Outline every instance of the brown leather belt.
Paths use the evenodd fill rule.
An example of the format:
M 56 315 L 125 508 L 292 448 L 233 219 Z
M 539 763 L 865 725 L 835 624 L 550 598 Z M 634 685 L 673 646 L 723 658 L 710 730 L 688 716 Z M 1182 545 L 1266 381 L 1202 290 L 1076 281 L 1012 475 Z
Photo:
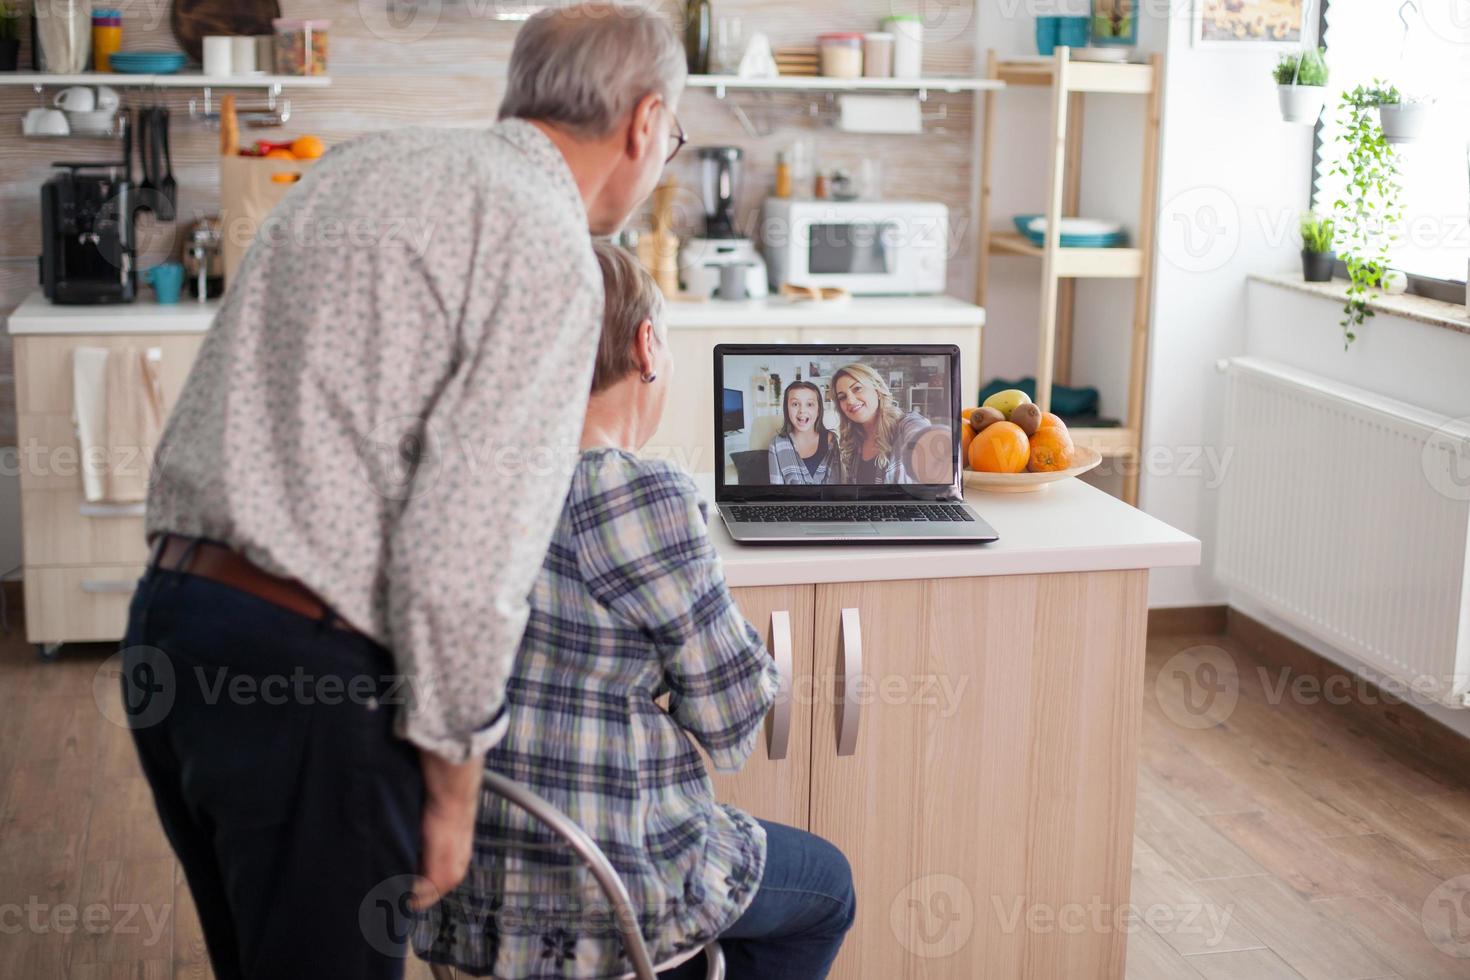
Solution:
M 215 543 L 166 534 L 154 540 L 152 565 L 166 570 L 177 571 L 201 577 L 250 594 L 292 612 L 314 620 L 330 619 L 335 627 L 352 632 L 357 631 L 310 590 L 299 582 L 273 575 L 262 570 L 236 551 Z

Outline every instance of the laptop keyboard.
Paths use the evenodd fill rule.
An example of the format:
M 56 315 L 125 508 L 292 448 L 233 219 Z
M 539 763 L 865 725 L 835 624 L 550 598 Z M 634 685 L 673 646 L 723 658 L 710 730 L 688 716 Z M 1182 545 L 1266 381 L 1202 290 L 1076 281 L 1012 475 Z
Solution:
M 736 505 L 724 508 L 735 522 L 831 522 L 856 523 L 897 521 L 902 522 L 973 522 L 974 518 L 962 504 L 916 503 L 912 504 L 866 504 L 837 506 L 817 504 L 745 506 Z

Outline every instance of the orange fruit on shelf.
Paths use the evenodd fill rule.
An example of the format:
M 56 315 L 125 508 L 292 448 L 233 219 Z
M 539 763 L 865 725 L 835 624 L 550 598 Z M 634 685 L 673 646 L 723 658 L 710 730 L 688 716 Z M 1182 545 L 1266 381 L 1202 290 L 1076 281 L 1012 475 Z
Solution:
M 1064 470 L 1070 466 L 1073 449 L 1072 440 L 1065 430 L 1054 427 L 1046 427 L 1038 430 L 1031 440 L 1029 460 L 1026 468 L 1033 472 L 1050 472 Z
M 290 148 L 295 157 L 299 159 L 316 159 L 322 156 L 325 150 L 322 140 L 313 135 L 303 135 L 292 142 Z
M 975 435 L 970 445 L 969 456 L 972 469 L 984 472 L 1003 473 L 1017 473 L 1025 471 L 1029 455 L 1029 439 L 1017 424 L 1007 421 L 993 423 Z
M 272 150 L 265 155 L 265 159 L 286 160 L 294 160 L 297 158 L 289 149 L 279 148 Z

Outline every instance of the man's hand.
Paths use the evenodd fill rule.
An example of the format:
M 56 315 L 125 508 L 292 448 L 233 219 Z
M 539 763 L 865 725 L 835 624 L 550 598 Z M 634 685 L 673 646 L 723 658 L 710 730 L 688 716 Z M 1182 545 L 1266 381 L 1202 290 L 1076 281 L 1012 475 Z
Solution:
M 459 764 L 453 764 L 434 754 L 420 750 L 420 756 L 426 792 L 422 821 L 422 844 L 421 867 L 412 898 L 412 907 L 420 912 L 435 904 L 464 878 L 472 855 L 473 835 L 484 762 L 478 758 Z

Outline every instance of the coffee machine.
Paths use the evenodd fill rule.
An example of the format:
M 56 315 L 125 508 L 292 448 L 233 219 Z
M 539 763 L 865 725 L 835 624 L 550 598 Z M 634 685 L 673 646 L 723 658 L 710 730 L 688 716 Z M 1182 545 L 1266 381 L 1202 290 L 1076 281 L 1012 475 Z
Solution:
M 126 164 L 57 162 L 52 165 L 59 170 L 41 186 L 42 250 L 39 278 L 46 298 L 55 304 L 72 305 L 131 303 L 137 295 L 135 217 L 135 191 Z
M 680 253 L 680 269 L 686 291 L 704 298 L 763 298 L 769 293 L 766 267 L 752 240 L 739 234 L 735 225 L 735 205 L 743 153 L 739 147 L 699 147 L 698 154 L 701 171 L 701 196 L 705 214 L 705 237 L 689 239 Z M 723 269 L 730 266 L 740 267 L 744 272 L 723 276 L 727 286 L 721 287 Z M 742 295 L 729 295 L 732 283 Z

